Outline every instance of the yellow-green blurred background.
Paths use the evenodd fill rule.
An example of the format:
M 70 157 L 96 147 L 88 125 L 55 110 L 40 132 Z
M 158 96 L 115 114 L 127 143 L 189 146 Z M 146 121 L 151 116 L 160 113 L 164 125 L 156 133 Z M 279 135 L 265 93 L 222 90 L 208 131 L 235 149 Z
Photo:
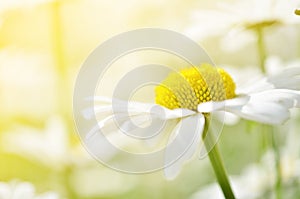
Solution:
M 116 172 L 105 167 L 90 157 L 82 147 L 77 136 L 72 114 L 72 93 L 77 74 L 81 65 L 94 48 L 106 40 L 117 34 L 134 29 L 146 27 L 166 28 L 185 34 L 185 30 L 194 23 L 191 14 L 195 11 L 203 9 L 214 8 L 218 1 L 202 0 L 154 0 L 150 1 L 132 0 L 113 0 L 109 1 L 99 0 L 1 0 L 0 5 L 0 181 L 6 183 L 27 181 L 34 185 L 37 193 L 53 191 L 59 194 L 61 198 L 79 199 L 90 198 L 158 198 L 188 198 L 210 183 L 215 182 L 214 174 L 207 159 L 201 160 L 196 159 L 188 163 L 177 178 L 171 182 L 164 179 L 163 172 L 141 175 L 132 175 Z M 238 124 L 224 128 L 220 143 L 226 166 L 231 175 L 241 175 L 245 167 L 251 164 L 260 164 L 261 158 L 265 152 L 261 150 L 263 144 L 259 142 L 260 132 L 255 124 L 240 120 Z M 292 25 L 288 27 L 282 27 L 278 30 L 271 29 L 266 31 L 271 35 L 266 39 L 269 54 L 278 56 L 284 62 L 300 59 L 300 32 L 299 25 Z M 250 43 L 238 52 L 225 52 L 218 44 L 221 35 L 199 41 L 205 48 L 216 64 L 232 65 L 238 68 L 257 64 L 257 58 L 255 44 Z M 292 198 L 300 197 L 299 189 L 300 185 L 298 178 L 287 185 Z M 299 159 L 299 147 L 296 155 Z

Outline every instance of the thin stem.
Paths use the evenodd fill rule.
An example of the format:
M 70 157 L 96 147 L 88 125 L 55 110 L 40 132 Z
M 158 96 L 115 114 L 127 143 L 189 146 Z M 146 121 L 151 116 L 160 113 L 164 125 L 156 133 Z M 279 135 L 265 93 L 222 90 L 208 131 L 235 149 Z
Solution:
M 275 166 L 276 176 L 274 187 L 275 189 L 275 193 L 276 199 L 281 199 L 282 197 L 281 189 L 282 185 L 281 170 L 281 166 L 280 164 L 281 160 L 279 146 L 278 139 L 278 135 L 276 129 L 272 126 L 264 124 L 262 127 L 263 127 L 264 131 L 263 133 L 267 135 L 268 135 L 269 145 L 271 145 L 272 148 L 274 153 Z
M 274 130 L 274 128 L 270 126 L 271 131 L 267 133 L 270 133 L 272 137 L 271 138 L 272 147 L 275 154 L 276 172 L 276 180 L 275 187 L 276 195 L 276 199 L 281 199 L 281 185 L 282 183 L 280 167 L 280 153 L 276 140 L 276 136 Z M 266 50 L 264 38 L 263 28 L 262 27 L 258 27 L 256 33 L 257 31 L 257 45 L 259 58 L 259 62 L 260 68 L 263 74 L 266 74 L 266 68 L 265 63 L 267 55 Z
M 276 195 L 276 199 L 281 199 L 282 197 L 281 190 L 281 186 L 282 182 L 281 175 L 280 162 L 281 160 L 280 155 L 280 151 L 278 147 L 277 139 L 276 138 L 275 132 L 276 131 L 271 132 L 272 140 L 272 145 L 274 150 L 276 171 L 276 180 L 275 187 Z M 273 128 L 271 129 L 273 130 Z
M 204 129 L 203 138 L 206 149 L 208 151 L 208 155 L 213 168 L 219 184 L 221 188 L 226 199 L 235 199 L 235 197 L 230 184 L 227 173 L 224 166 L 218 147 L 217 143 L 215 143 L 215 138 L 213 134 L 208 132 L 209 120 L 208 116 L 207 118 L 206 116 L 205 128 Z
M 265 64 L 266 56 L 266 49 L 265 45 L 264 40 L 263 28 L 257 28 L 256 33 L 257 31 L 257 44 L 259 60 L 259 65 L 262 73 L 265 74 L 266 72 Z

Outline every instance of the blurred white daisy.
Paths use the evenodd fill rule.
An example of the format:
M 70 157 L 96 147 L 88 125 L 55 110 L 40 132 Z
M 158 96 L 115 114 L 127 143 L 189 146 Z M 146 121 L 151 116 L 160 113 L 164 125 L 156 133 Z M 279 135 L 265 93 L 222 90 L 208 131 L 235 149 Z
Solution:
M 281 73 L 282 70 L 286 68 L 291 68 L 300 67 L 300 59 L 296 59 L 285 61 L 283 61 L 280 57 L 276 56 L 269 56 L 266 60 L 265 67 L 266 65 L 266 73 L 269 75 L 275 75 Z
M 28 182 L 21 182 L 13 181 L 9 183 L 1 182 L 0 183 L 0 199 L 58 199 L 60 198 L 58 194 L 54 192 L 50 191 L 45 193 L 39 194 L 36 193 L 35 186 Z
M 160 120 L 170 124 L 173 122 L 173 128 L 168 128 L 171 137 L 168 143 L 172 142 L 174 137 L 181 138 L 183 146 L 189 131 L 194 131 L 197 126 L 197 131 L 192 143 L 182 156 L 171 165 L 165 168 L 165 173 L 166 177 L 172 179 L 177 175 L 183 163 L 193 155 L 201 139 L 206 120 L 209 113 L 220 112 L 229 112 L 237 115 L 243 118 L 267 124 L 283 124 L 290 116 L 289 109 L 296 107 L 300 107 L 300 92 L 292 89 L 300 89 L 299 82 L 300 68 L 292 68 L 284 71 L 279 75 L 264 78 L 249 87 L 240 88 L 236 89 L 236 85 L 231 77 L 225 70 L 214 67 L 208 64 L 204 64 L 199 67 L 191 67 L 180 70 L 178 73 L 172 73 L 159 85 L 155 88 L 156 100 L 156 104 L 130 101 L 124 101 L 102 97 L 94 98 L 102 104 L 95 106 L 93 110 L 89 109 L 83 113 L 88 117 L 93 114 L 102 115 L 106 115 L 106 118 L 102 119 L 95 128 L 102 128 L 110 125 L 111 121 L 115 120 L 119 122 L 119 128 L 128 133 L 137 130 L 137 126 L 130 125 L 132 120 L 141 124 L 149 123 L 149 119 L 153 120 Z M 176 149 L 167 147 L 165 152 L 165 159 L 170 161 L 174 154 L 174 150 L 181 150 L 180 145 Z M 93 128 L 86 138 L 87 141 L 93 137 L 90 134 L 98 133 Z M 141 135 L 147 133 L 152 134 L 153 132 L 141 132 Z
M 64 121 L 59 116 L 52 116 L 47 122 L 45 128 L 41 130 L 36 128 L 23 126 L 17 126 L 15 130 L 10 131 L 3 134 L 1 138 L 2 142 L 2 146 L 5 151 L 19 154 L 28 158 L 32 158 L 54 167 L 60 167 L 65 164 L 70 162 L 71 154 L 69 154 L 70 145 L 68 135 Z
M 250 65 L 242 68 L 237 68 L 230 65 L 221 65 L 221 67 L 227 71 L 238 84 L 240 88 L 251 87 L 251 85 L 256 84 L 257 81 L 260 81 L 268 76 L 275 76 L 279 74 L 284 70 L 291 70 L 291 68 L 300 68 L 300 60 L 296 59 L 296 60 L 283 61 L 280 57 L 276 56 L 270 56 L 266 58 L 265 66 L 266 70 L 266 74 L 263 74 L 261 70 L 258 67 Z M 225 117 L 226 116 L 224 120 L 225 124 L 230 125 L 234 125 L 238 123 L 240 118 L 237 116 L 231 113 L 225 113 Z M 300 81 L 290 83 L 296 86 L 295 90 L 299 90 L 299 85 Z M 239 91 L 238 89 L 237 92 L 243 92 L 243 90 Z M 295 78 L 296 81 L 299 78 Z M 290 89 L 292 88 L 291 86 Z
M 67 166 L 71 165 L 84 166 L 87 164 L 94 163 L 94 160 L 84 149 L 81 144 L 77 143 L 71 143 L 71 136 L 67 129 L 66 123 L 62 117 L 54 115 L 47 120 L 44 128 L 42 129 L 30 126 L 22 125 L 16 125 L 2 134 L 0 137 L 0 141 L 2 150 L 9 153 L 14 153 L 36 161 L 38 161 L 52 168 L 57 169 L 63 169 Z M 107 153 L 105 158 L 110 159 L 116 154 L 112 153 Z
M 232 3 L 218 3 L 216 9 L 195 11 L 192 15 L 192 24 L 186 29 L 185 34 L 197 40 L 201 40 L 211 36 L 225 35 L 222 41 L 222 46 L 229 50 L 236 50 L 248 43 L 256 40 L 255 36 L 250 32 L 244 30 L 255 30 L 276 25 L 284 25 L 300 23 L 299 17 L 294 14 L 295 9 L 300 5 L 300 0 L 294 0 L 289 1 L 283 0 L 239 0 Z

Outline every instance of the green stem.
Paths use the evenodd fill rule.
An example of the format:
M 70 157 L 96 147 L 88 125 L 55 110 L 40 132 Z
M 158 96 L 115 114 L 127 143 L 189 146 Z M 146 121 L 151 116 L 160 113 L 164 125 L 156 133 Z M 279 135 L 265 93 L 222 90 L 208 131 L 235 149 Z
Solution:
M 220 186 L 226 199 L 235 199 L 235 197 L 230 184 L 227 173 L 224 166 L 218 147 L 216 140 L 213 134 L 214 133 L 208 132 L 209 123 L 209 119 L 210 118 L 206 117 L 205 128 L 204 127 L 203 137 L 204 143 L 211 163 Z
M 276 199 L 281 199 L 282 197 L 281 190 L 281 186 L 282 182 L 281 175 L 280 161 L 281 161 L 280 155 L 280 151 L 278 147 L 277 139 L 276 138 L 275 132 L 274 130 L 272 133 L 271 131 L 272 140 L 272 144 L 275 155 L 276 177 L 275 187 L 276 195 Z M 273 128 L 271 129 L 273 130 Z
M 265 64 L 266 56 L 266 49 L 265 45 L 264 40 L 263 28 L 257 28 L 257 44 L 259 60 L 259 65 L 262 73 L 265 74 L 266 72 Z
M 281 199 L 281 187 L 282 181 L 281 177 L 280 164 L 280 152 L 278 148 L 278 146 L 276 142 L 276 136 L 273 127 L 270 127 L 271 131 L 267 133 L 270 133 L 272 137 L 271 139 L 272 145 L 273 150 L 275 154 L 276 172 L 276 180 L 275 187 L 276 195 L 276 199 Z M 263 74 L 266 74 L 266 70 L 265 63 L 267 55 L 266 50 L 264 38 L 263 29 L 262 27 L 258 27 L 256 33 L 257 31 L 257 45 L 259 58 L 259 62 L 260 68 Z

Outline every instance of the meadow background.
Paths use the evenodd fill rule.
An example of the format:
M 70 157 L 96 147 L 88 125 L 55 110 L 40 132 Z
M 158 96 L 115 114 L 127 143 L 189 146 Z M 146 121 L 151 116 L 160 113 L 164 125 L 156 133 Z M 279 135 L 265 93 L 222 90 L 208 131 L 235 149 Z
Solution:
M 249 42 L 238 47 L 231 45 L 239 42 L 234 39 L 222 42 L 230 30 L 208 29 L 206 37 L 198 37 L 196 29 L 198 25 L 195 13 L 210 9 L 215 9 L 220 1 L 214 0 L 156 0 L 150 1 L 128 0 L 114 0 L 110 1 L 96 0 L 1 0 L 0 7 L 0 199 L 4 198 L 6 192 L 19 192 L 18 187 L 25 192 L 35 192 L 38 196 L 48 194 L 49 198 L 90 199 L 104 199 L 122 198 L 127 199 L 151 198 L 156 199 L 203 198 L 214 198 L 218 189 L 213 171 L 207 158 L 202 160 L 196 158 L 185 165 L 179 176 L 174 181 L 167 181 L 162 172 L 140 175 L 131 175 L 117 172 L 105 167 L 89 156 L 82 146 L 77 135 L 72 113 L 72 94 L 77 74 L 82 64 L 89 54 L 100 44 L 113 36 L 122 32 L 145 27 L 165 28 L 187 35 L 203 46 L 217 65 L 230 66 L 241 71 L 258 67 L 259 60 L 255 37 L 251 36 Z M 253 122 L 241 120 L 233 125 L 225 126 L 219 142 L 226 166 L 230 175 L 238 184 L 238 189 L 246 195 L 250 192 L 259 193 L 245 198 L 274 198 L 274 165 L 273 152 L 269 148 L 266 139 L 262 139 L 263 127 Z M 299 111 L 293 110 L 293 119 L 280 127 L 280 145 L 282 177 L 282 187 L 284 198 L 296 199 L 300 197 L 300 152 Z M 300 68 L 300 23 L 291 23 L 268 27 L 265 31 L 265 44 L 269 62 L 274 68 L 292 65 Z M 136 56 L 123 62 L 129 66 L 138 63 Z M 255 12 L 245 5 L 240 11 L 254 16 Z M 156 59 L 169 63 L 173 61 L 155 54 Z M 116 71 L 116 75 L 110 74 L 111 81 L 117 81 L 118 76 Z M 108 93 L 114 88 L 108 81 L 106 88 Z M 208 15 L 204 21 L 215 23 Z M 150 54 L 141 57 L 151 61 Z M 216 26 L 223 26 L 222 18 Z M 228 0 L 229 5 L 236 1 Z M 293 10 L 289 15 L 294 15 Z

